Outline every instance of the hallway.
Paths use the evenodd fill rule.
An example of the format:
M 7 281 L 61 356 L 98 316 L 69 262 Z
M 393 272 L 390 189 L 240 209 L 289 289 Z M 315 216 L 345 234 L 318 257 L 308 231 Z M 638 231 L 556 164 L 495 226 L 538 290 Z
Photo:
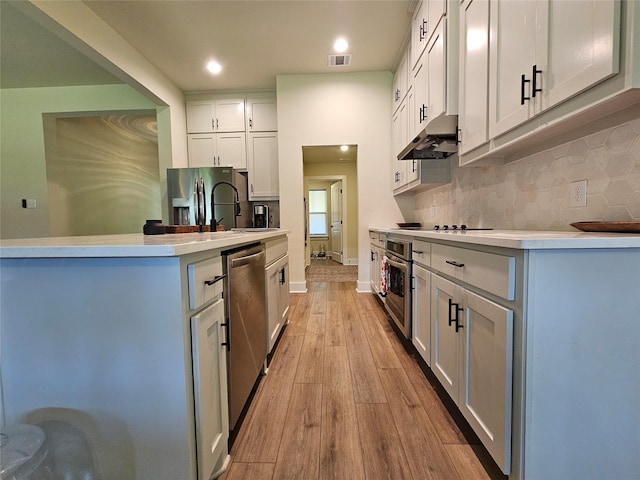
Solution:
M 277 346 L 268 374 L 261 381 L 231 450 L 232 464 L 221 478 L 225 480 L 268 480 L 348 479 L 481 480 L 505 478 L 489 459 L 486 471 L 479 459 L 488 457 L 484 449 L 470 444 L 445 407 L 413 357 L 405 349 L 390 326 L 383 310 L 373 295 L 356 293 L 355 282 L 308 282 L 308 293 L 291 295 L 290 321 Z

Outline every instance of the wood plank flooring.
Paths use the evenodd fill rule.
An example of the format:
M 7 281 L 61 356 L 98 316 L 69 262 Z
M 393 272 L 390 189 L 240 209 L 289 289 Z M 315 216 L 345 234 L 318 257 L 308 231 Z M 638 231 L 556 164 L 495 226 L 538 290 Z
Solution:
M 289 324 L 284 331 L 266 375 L 261 381 L 231 450 L 232 464 L 221 480 L 322 480 L 326 479 L 353 480 L 457 480 L 486 480 L 505 479 L 482 447 L 476 445 L 472 435 L 460 428 L 421 369 L 413 354 L 407 352 L 390 325 L 383 310 L 373 295 L 356 293 L 355 282 L 309 282 L 307 294 L 292 294 Z

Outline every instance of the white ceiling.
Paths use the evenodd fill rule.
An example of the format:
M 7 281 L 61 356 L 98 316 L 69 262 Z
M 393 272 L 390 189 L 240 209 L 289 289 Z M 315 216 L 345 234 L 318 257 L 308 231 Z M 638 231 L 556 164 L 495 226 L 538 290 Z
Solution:
M 414 0 L 279 0 L 236 1 L 148 0 L 83 0 L 90 8 L 182 90 L 186 92 L 218 90 L 275 88 L 277 74 L 308 74 L 394 70 L 408 33 Z M 7 23 L 3 4 L 2 15 L 2 87 L 81 84 L 83 75 L 89 79 L 85 83 L 112 83 L 118 81 L 98 67 L 89 67 L 87 60 L 37 25 L 25 18 L 16 21 L 17 12 L 10 12 Z M 351 45 L 347 52 L 353 55 L 351 67 L 328 67 L 326 58 L 332 51 L 332 44 L 337 36 L 345 36 Z M 224 67 L 222 74 L 214 77 L 204 69 L 206 61 L 216 58 Z M 62 56 L 54 53 L 58 45 L 63 51 Z

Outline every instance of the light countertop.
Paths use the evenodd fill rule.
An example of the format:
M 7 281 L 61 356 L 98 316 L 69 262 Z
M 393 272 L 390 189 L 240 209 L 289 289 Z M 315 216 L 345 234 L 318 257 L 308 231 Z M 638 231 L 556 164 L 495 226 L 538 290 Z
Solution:
M 190 233 L 155 235 L 132 234 L 89 236 L 55 237 L 0 240 L 0 258 L 76 258 L 161 257 L 178 256 L 215 249 L 226 249 L 254 242 L 262 241 L 288 234 L 289 230 L 275 229 L 245 232 L 230 231 L 207 233 Z
M 444 231 L 403 229 L 395 228 L 370 228 L 370 230 L 382 233 L 392 234 L 428 240 L 439 240 L 462 243 L 520 249 L 559 249 L 640 248 L 640 234 L 602 233 L 558 231 L 512 230 L 450 230 Z

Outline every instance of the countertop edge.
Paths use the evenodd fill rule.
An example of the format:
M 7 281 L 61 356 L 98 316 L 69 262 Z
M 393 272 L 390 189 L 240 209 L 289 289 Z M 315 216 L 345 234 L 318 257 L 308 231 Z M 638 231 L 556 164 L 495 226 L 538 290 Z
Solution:
M 291 231 L 279 229 L 266 232 L 193 233 L 156 235 L 130 234 L 83 237 L 55 237 L 7 240 L 0 241 L 0 259 L 41 258 L 124 258 L 147 257 L 176 257 L 211 250 L 222 250 L 288 235 Z
M 369 231 L 429 240 L 490 246 L 525 250 L 552 249 L 585 249 L 640 248 L 640 234 L 635 234 L 550 231 L 504 230 L 497 230 L 437 231 L 371 227 Z

